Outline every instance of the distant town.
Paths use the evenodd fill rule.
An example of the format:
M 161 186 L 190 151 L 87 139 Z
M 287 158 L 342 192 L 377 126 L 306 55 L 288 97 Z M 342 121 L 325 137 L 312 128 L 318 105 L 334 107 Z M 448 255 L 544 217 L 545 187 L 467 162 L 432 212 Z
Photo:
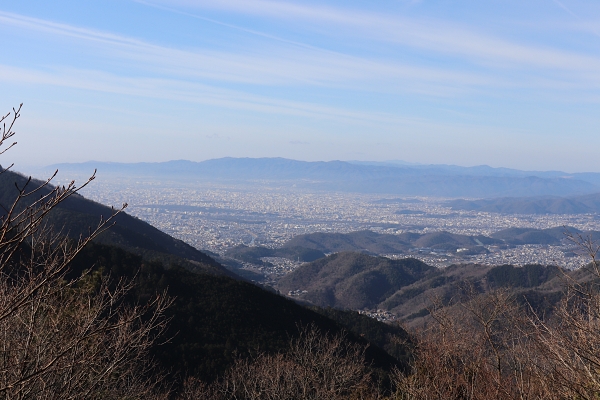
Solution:
M 200 186 L 137 181 L 113 181 L 95 183 L 84 190 L 83 195 L 102 203 L 117 205 L 124 202 L 130 203 L 127 212 L 186 242 L 199 249 L 222 255 L 229 249 L 240 244 L 278 248 L 296 235 L 318 232 L 345 233 L 366 230 L 389 234 L 408 232 L 424 233 L 438 231 L 467 235 L 489 235 L 499 230 L 513 227 L 543 229 L 555 227 L 568 226 L 585 231 L 600 230 L 600 217 L 596 214 L 557 215 L 507 214 L 453 210 L 442 204 L 448 199 L 417 197 L 405 198 L 377 195 L 341 193 L 308 192 L 289 187 L 204 185 Z M 392 258 L 414 257 L 434 266 L 442 267 L 458 263 L 477 263 L 487 265 L 513 264 L 522 265 L 533 263 L 562 266 L 570 269 L 579 267 L 588 259 L 579 253 L 572 243 L 565 241 L 560 245 L 525 245 L 502 248 L 495 246 L 485 246 L 488 251 L 484 254 L 467 255 L 428 248 L 415 248 L 404 254 L 380 254 Z M 280 276 L 294 269 L 299 263 L 284 259 L 270 258 L 264 266 L 250 266 L 266 274 Z

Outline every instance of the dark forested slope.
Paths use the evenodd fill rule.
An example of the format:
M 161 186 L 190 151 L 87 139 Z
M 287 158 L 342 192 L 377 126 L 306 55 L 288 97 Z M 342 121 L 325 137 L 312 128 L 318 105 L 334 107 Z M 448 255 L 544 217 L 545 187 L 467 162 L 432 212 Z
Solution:
M 274 352 L 283 351 L 287 348 L 290 338 L 297 336 L 299 327 L 313 324 L 324 332 L 339 333 L 346 330 L 351 341 L 370 345 L 366 355 L 375 368 L 389 370 L 395 365 L 406 366 L 408 351 L 406 347 L 395 344 L 393 337 L 401 341 L 408 338 L 401 328 L 386 326 L 374 320 L 349 312 L 332 312 L 311 310 L 283 297 L 246 282 L 223 276 L 193 273 L 179 267 L 165 268 L 158 262 L 145 262 L 141 257 L 112 246 L 93 244 L 85 249 L 72 264 L 74 274 L 85 269 L 94 268 L 115 279 L 126 277 L 135 279 L 135 285 L 130 295 L 130 301 L 143 303 L 156 294 L 165 291 L 174 298 L 174 304 L 167 312 L 171 319 L 166 336 L 167 342 L 154 348 L 154 354 L 162 368 L 177 375 L 192 374 L 205 380 L 211 380 L 222 373 L 237 358 L 255 355 L 259 352 Z

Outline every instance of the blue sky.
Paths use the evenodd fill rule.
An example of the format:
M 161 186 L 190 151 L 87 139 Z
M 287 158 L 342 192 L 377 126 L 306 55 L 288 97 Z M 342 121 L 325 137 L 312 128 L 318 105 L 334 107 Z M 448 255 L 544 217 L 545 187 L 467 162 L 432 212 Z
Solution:
M 284 157 L 305 160 L 404 160 L 409 162 L 499 166 L 534 170 L 600 171 L 600 2 L 595 0 L 381 1 L 162 0 L 0 1 L 0 36 L 3 50 L 0 65 L 0 111 L 25 102 L 17 128 L 19 145 L 4 156 L 0 163 L 15 162 L 19 166 L 95 160 L 129 162 L 186 159 L 198 161 L 218 157 Z

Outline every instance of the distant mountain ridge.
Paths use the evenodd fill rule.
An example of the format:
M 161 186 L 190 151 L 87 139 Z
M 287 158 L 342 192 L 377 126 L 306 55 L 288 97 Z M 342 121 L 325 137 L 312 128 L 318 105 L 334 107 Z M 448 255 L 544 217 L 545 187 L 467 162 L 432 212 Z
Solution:
M 453 200 L 445 203 L 455 210 L 461 210 L 491 212 L 517 214 L 579 214 L 600 213 L 600 193 L 577 196 L 563 197 L 517 197 L 471 200 Z
M 372 193 L 450 197 L 548 196 L 562 196 L 600 192 L 600 174 L 592 173 L 569 174 L 557 171 L 533 172 L 483 166 L 475 167 L 464 167 L 441 165 L 407 165 L 388 163 L 375 165 L 341 161 L 309 162 L 278 158 L 234 158 L 228 157 L 198 162 L 182 160 L 154 163 L 120 163 L 90 162 L 75 164 L 59 164 L 48 167 L 71 173 L 85 174 L 97 168 L 100 174 L 167 180 L 200 180 L 255 183 L 264 181 L 283 182 L 308 189 Z

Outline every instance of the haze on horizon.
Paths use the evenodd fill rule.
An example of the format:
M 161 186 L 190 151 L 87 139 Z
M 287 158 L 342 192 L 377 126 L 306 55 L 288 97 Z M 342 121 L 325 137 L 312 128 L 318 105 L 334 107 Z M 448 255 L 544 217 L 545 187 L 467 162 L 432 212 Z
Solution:
M 149 162 L 183 159 L 196 161 L 224 157 L 282 157 L 301 160 L 400 160 L 422 164 L 485 165 L 531 170 L 600 171 L 597 152 L 600 147 L 600 2 L 573 0 L 549 0 L 486 2 L 387 0 L 381 2 L 261 0 L 134 0 L 38 1 L 0 2 L 0 32 L 4 57 L 0 60 L 1 113 L 24 101 L 23 115 L 17 126 L 19 145 L 0 160 L 22 166 L 84 161 Z

